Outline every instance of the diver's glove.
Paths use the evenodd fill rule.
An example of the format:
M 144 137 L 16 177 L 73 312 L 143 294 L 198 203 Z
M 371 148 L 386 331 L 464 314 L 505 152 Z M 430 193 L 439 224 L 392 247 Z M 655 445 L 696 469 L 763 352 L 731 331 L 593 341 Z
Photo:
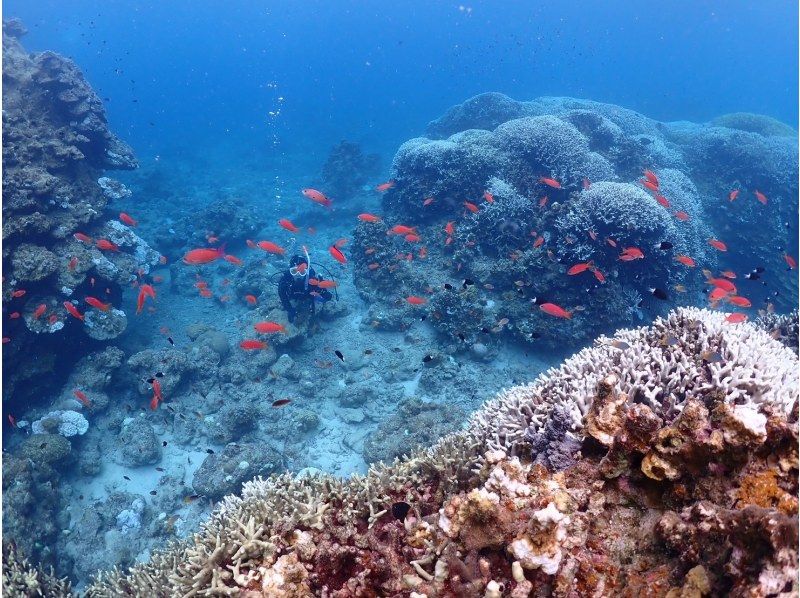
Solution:
M 287 318 L 289 322 L 289 323 L 293 323 L 294 320 L 296 316 L 296 310 L 293 308 L 289 308 L 287 311 Z

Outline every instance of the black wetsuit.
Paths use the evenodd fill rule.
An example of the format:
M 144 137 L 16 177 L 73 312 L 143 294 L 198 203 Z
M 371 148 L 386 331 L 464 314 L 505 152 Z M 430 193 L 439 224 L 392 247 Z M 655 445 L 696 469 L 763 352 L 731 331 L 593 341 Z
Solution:
M 309 303 L 309 313 L 314 316 L 317 303 L 325 303 L 333 297 L 329 290 L 325 289 L 321 289 L 316 286 L 306 285 L 306 277 L 300 277 L 296 278 L 291 275 L 289 271 L 285 271 L 282 275 L 278 284 L 278 294 L 283 307 L 287 312 L 289 322 L 293 321 L 301 304 L 305 302 Z M 309 277 L 318 280 L 322 280 L 312 268 L 309 272 Z M 293 306 L 293 301 L 297 306 Z M 317 295 L 310 294 L 315 292 Z

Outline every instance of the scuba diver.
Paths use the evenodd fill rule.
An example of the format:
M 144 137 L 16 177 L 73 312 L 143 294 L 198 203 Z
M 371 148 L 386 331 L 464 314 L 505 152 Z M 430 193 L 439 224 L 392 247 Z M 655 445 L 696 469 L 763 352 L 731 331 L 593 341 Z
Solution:
M 287 311 L 288 322 L 294 322 L 299 310 L 307 307 L 307 311 L 313 320 L 317 304 L 322 305 L 334 297 L 328 289 L 308 284 L 310 279 L 323 280 L 310 266 L 310 260 L 308 252 L 304 247 L 304 255 L 295 255 L 290 260 L 288 269 L 282 274 L 278 283 L 278 294 L 283 307 Z

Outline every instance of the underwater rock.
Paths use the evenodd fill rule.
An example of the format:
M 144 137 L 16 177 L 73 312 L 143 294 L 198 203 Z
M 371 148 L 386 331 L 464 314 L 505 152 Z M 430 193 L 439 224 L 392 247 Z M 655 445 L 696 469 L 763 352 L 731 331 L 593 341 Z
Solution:
M 493 130 L 502 123 L 527 115 L 523 103 L 516 101 L 501 93 L 493 92 L 487 92 L 473 97 L 460 104 L 452 107 L 442 116 L 427 125 L 426 132 L 430 138 L 446 138 L 458 132 L 470 129 L 478 129 Z
M 359 144 L 347 141 L 343 141 L 332 148 L 322 168 L 320 176 L 320 188 L 325 189 L 326 194 L 336 200 L 347 200 L 358 194 L 364 185 L 379 175 L 381 167 L 379 154 L 364 154 Z
M 56 255 L 52 252 L 42 247 L 27 243 L 22 243 L 11 256 L 12 272 L 12 276 L 21 281 L 39 281 L 52 275 L 59 268 L 59 263 Z
M 254 428 L 257 422 L 252 405 L 236 402 L 238 403 L 225 403 L 218 413 L 213 416 L 206 417 L 205 422 L 209 439 L 216 444 L 226 444 L 241 437 L 245 433 Z
M 140 394 L 147 395 L 152 394 L 151 385 L 146 381 L 160 372 L 164 375 L 159 380 L 166 400 L 183 384 L 185 378 L 189 377 L 196 371 L 198 364 L 189 357 L 183 350 L 170 348 L 156 350 L 149 349 L 136 353 L 128 359 L 127 364 L 133 374 L 137 378 Z M 204 348 L 212 353 L 210 349 Z
M 123 465 L 130 467 L 157 463 L 161 458 L 161 443 L 152 426 L 145 417 L 135 417 L 124 421 L 117 439 L 118 448 L 115 455 L 115 460 Z
M 69 456 L 71 449 L 71 442 L 64 436 L 59 434 L 39 433 L 34 433 L 23 442 L 20 448 L 21 454 L 35 463 L 41 463 L 50 464 L 61 460 Z
M 797 137 L 797 131 L 788 125 L 774 118 L 764 115 L 742 112 L 735 112 L 722 115 L 711 120 L 709 124 L 713 126 L 730 128 L 758 134 L 766 136 Z
M 96 309 L 87 310 L 85 314 L 84 323 L 88 336 L 97 340 L 109 340 L 115 338 L 124 332 L 127 326 L 127 317 L 124 311 L 113 308 L 107 311 L 103 311 Z
M 257 476 L 266 476 L 282 468 L 282 459 L 279 453 L 267 445 L 250 443 L 233 443 L 225 446 L 224 450 L 219 453 L 208 455 L 195 473 L 192 483 L 192 487 L 196 493 L 207 496 L 214 500 L 218 500 L 227 494 L 238 492 L 243 483 Z
M 97 182 L 103 192 L 109 200 L 115 200 L 126 199 L 132 196 L 132 192 L 122 183 L 109 177 L 100 177 Z

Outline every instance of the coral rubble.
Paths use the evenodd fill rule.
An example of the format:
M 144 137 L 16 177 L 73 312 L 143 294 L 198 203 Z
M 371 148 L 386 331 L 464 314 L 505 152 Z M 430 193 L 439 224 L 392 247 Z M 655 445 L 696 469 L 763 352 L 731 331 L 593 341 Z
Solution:
M 644 328 L 619 331 L 613 339 L 602 338 L 532 384 L 510 389 L 475 413 L 467 428 L 390 465 L 377 464 L 365 475 L 342 480 L 326 476 L 275 475 L 245 483 L 241 496 L 227 496 L 200 531 L 191 538 L 154 554 L 148 563 L 102 574 L 88 590 L 88 596 L 138 595 L 408 596 L 649 595 L 797 595 L 798 362 L 795 353 L 750 324 L 728 325 L 719 313 L 684 308 Z

